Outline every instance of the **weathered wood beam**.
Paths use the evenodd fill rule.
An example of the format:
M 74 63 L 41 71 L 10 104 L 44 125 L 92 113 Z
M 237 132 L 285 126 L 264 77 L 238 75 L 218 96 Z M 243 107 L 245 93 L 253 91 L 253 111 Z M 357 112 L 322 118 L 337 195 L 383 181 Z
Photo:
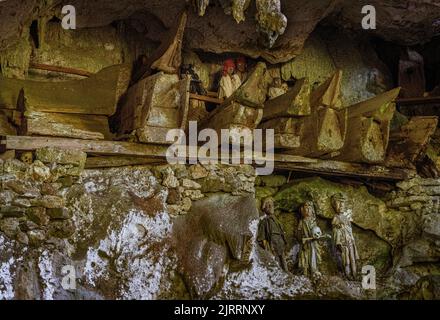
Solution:
M 165 159 L 168 146 L 161 146 L 150 144 L 144 144 L 127 142 L 107 141 L 100 141 L 73 139 L 45 137 L 11 136 L 5 136 L 1 138 L 1 144 L 8 150 L 31 151 L 44 147 L 53 147 L 65 149 L 73 149 L 95 155 L 121 156 L 124 157 L 148 157 L 158 159 Z M 317 161 L 316 159 L 305 158 L 300 156 L 278 154 L 274 154 L 274 161 L 297 163 L 313 163 Z M 264 154 L 253 152 L 253 159 L 262 160 L 266 159 Z M 198 148 L 188 147 L 188 152 L 198 154 Z
M 14 136 L 6 136 L 2 138 L 1 143 L 7 150 L 32 151 L 40 148 L 51 147 L 74 150 L 85 152 L 90 154 L 107 155 L 133 156 L 159 158 L 165 158 L 168 147 L 156 145 L 125 142 L 107 141 L 72 139 L 64 138 L 42 137 Z
M 99 155 L 102 159 L 102 155 L 117 156 L 127 159 L 127 157 L 143 157 L 140 161 L 154 159 L 161 163 L 165 158 L 168 147 L 148 144 L 142 144 L 126 142 L 104 141 L 96 141 L 73 139 L 57 138 L 14 136 L 6 136 L 1 138 L 1 144 L 4 150 L 32 151 L 44 147 L 52 147 L 77 150 L 93 155 Z M 358 164 L 335 161 L 320 160 L 288 155 L 278 154 L 274 154 L 274 164 L 276 169 L 303 172 L 307 172 L 325 175 L 338 176 L 346 176 L 361 177 L 373 179 L 390 180 L 404 180 L 415 176 L 415 171 L 397 168 L 390 168 L 374 165 Z M 261 159 L 265 159 L 264 155 L 254 154 L 254 158 Z M 94 165 L 98 165 L 101 160 L 96 160 Z
M 331 176 L 347 176 L 367 178 L 371 179 L 390 180 L 405 180 L 416 176 L 416 172 L 417 171 L 397 168 L 390 168 L 374 165 L 367 165 L 327 160 L 319 160 L 315 163 L 295 164 L 291 163 L 279 162 L 275 162 L 275 168 L 278 169 L 300 172 L 312 173 Z
M 403 106 L 413 106 L 411 105 L 417 106 L 431 104 L 440 104 L 440 96 L 426 96 L 428 97 L 412 98 L 406 98 L 398 99 L 396 100 L 396 104 Z
M 214 103 L 217 104 L 222 104 L 224 101 L 225 100 L 214 97 L 210 96 L 204 96 L 196 94 L 190 93 L 190 99 L 193 99 L 201 101 Z
M 67 67 L 55 66 L 45 64 L 33 63 L 31 61 L 29 68 L 38 70 L 51 71 L 61 73 L 76 75 L 86 77 L 90 77 L 94 74 L 93 73 L 83 70 L 72 68 Z
M 147 165 L 162 163 L 166 163 L 166 160 L 148 158 L 140 157 L 134 157 L 112 156 L 98 156 L 94 157 L 88 157 L 86 162 L 85 169 L 103 168 L 120 167 L 126 166 Z

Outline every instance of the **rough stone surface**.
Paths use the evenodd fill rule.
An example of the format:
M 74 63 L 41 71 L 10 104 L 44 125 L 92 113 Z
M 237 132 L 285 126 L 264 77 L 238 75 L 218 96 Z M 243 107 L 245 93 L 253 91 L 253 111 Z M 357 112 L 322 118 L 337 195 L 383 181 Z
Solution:
M 345 0 L 318 0 L 314 1 L 302 0 L 283 0 L 281 4 L 281 12 L 287 17 L 287 26 L 283 35 L 278 38 L 272 49 L 268 50 L 259 44 L 258 24 L 256 20 L 256 6 L 254 0 L 244 13 L 239 15 L 242 21 L 238 24 L 232 15 L 227 15 L 221 6 L 210 6 L 203 17 L 199 17 L 194 11 L 189 16 L 186 35 L 187 47 L 194 49 L 217 53 L 238 52 L 254 57 L 262 57 L 273 63 L 286 62 L 300 53 L 305 41 L 318 23 L 327 18 L 326 22 L 332 25 L 338 25 L 350 30 L 360 31 L 362 18 L 361 9 L 364 3 Z M 129 19 L 128 26 L 154 41 L 161 39 L 166 28 L 170 28 L 185 5 L 185 1 L 175 0 L 167 1 L 166 5 L 160 0 L 149 1 L 141 0 L 133 0 L 121 2 L 100 0 L 96 1 L 74 0 L 69 3 L 76 7 L 78 15 L 77 22 L 78 28 L 105 27 L 115 21 Z M 378 16 L 378 28 L 371 33 L 384 39 L 412 45 L 428 41 L 440 32 L 438 21 L 440 9 L 436 0 L 429 0 L 416 4 L 409 0 L 396 2 L 391 0 L 383 1 L 374 0 L 367 3 L 375 6 Z M 60 7 L 53 8 L 56 1 L 25 0 L 20 2 L 4 1 L 0 4 L 0 14 L 3 18 L 1 22 L 0 50 L 18 44 L 22 34 L 27 34 L 32 21 L 42 16 L 48 20 L 54 15 L 60 16 Z M 117 44 L 110 42 L 107 48 L 103 42 L 103 49 L 117 58 Z M 145 20 L 149 22 L 150 27 L 146 28 Z
M 299 217 L 297 207 L 306 200 L 313 199 L 317 205 L 318 223 L 324 233 L 331 234 L 331 220 L 334 215 L 330 202 L 331 195 L 341 192 L 348 196 L 349 206 L 353 211 L 353 232 L 360 254 L 359 266 L 374 265 L 378 276 L 378 290 L 373 298 L 382 299 L 410 298 L 436 299 L 438 289 L 436 275 L 440 274 L 440 244 L 438 226 L 440 180 L 418 178 L 398 183 L 395 190 L 379 198 L 370 193 L 366 187 L 333 182 L 321 178 L 291 179 L 288 184 L 285 176 L 256 177 L 252 167 L 217 165 L 124 167 L 109 169 L 83 170 L 79 176 L 58 176 L 56 169 L 64 164 L 44 163 L 50 174 L 48 181 L 42 181 L 29 170 L 39 159 L 30 164 L 13 161 L 1 163 L 6 168 L 1 175 L 0 204 L 0 299 L 182 299 L 203 297 L 217 299 L 303 299 L 308 298 L 347 299 L 370 299 L 370 295 L 361 289 L 360 278 L 350 282 L 341 276 L 330 240 L 324 244 L 322 278 L 313 280 L 299 274 L 296 267 L 300 242 L 296 235 Z M 286 232 L 288 273 L 281 270 L 275 258 L 256 243 L 261 200 L 268 196 L 274 197 L 277 215 Z M 66 265 L 74 266 L 78 276 L 77 291 L 65 291 L 61 285 L 61 268 Z

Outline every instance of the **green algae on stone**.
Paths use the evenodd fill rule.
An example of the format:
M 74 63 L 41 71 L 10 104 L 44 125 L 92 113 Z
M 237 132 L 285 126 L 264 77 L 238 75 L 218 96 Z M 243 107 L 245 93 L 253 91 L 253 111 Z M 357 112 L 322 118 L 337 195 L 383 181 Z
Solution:
M 408 238 L 407 233 L 410 234 L 417 228 L 415 218 L 411 216 L 411 212 L 405 213 L 398 211 L 389 210 L 383 201 L 371 195 L 365 187 L 360 187 L 356 188 L 331 182 L 320 178 L 309 178 L 307 179 L 297 180 L 291 183 L 281 190 L 275 197 L 276 206 L 281 210 L 291 212 L 297 210 L 301 204 L 308 200 L 312 200 L 315 202 L 318 216 L 328 219 L 332 219 L 335 214 L 330 201 L 331 197 L 337 193 L 342 193 L 346 195 L 349 200 L 348 206 L 353 210 L 353 223 L 363 229 L 375 231 L 376 235 L 395 246 L 400 244 Z

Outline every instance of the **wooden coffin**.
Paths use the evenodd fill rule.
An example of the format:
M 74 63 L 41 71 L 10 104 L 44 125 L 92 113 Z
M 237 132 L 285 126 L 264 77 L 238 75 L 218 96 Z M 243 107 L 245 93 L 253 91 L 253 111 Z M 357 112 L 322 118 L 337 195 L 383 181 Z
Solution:
M 247 79 L 229 98 L 225 99 L 221 106 L 222 107 L 227 107 L 233 103 L 237 103 L 247 107 L 260 108 L 262 109 L 266 100 L 267 94 L 267 86 L 265 83 L 265 78 L 267 71 L 267 67 L 265 63 L 259 62 L 255 67 Z
M 327 158 L 328 157 L 334 157 L 343 146 L 347 131 L 347 110 L 343 108 L 340 98 L 342 71 L 338 70 L 335 74 L 311 93 L 310 100 L 310 115 L 295 119 L 295 133 L 299 134 L 300 145 L 284 152 L 288 154 Z
M 89 78 L 78 80 L 59 82 L 48 82 L 27 80 L 9 79 L 0 76 L 0 108 L 9 109 L 16 109 L 18 98 L 21 90 L 24 89 L 26 96 L 26 109 L 38 112 L 53 112 L 73 114 L 80 114 L 103 115 L 109 116 L 115 113 L 118 101 L 128 88 L 130 78 L 131 68 L 127 65 L 116 65 L 104 69 Z
M 120 135 L 128 134 L 135 132 L 140 142 L 162 144 L 170 144 L 173 142 L 166 142 L 166 133 L 171 129 L 180 129 L 185 130 L 187 122 L 189 99 L 189 92 L 190 78 L 186 78 L 181 81 L 177 75 L 160 72 L 154 75 L 141 80 L 129 89 L 114 121 Z
M 385 160 L 389 139 L 390 126 L 395 110 L 395 100 L 399 94 L 401 88 L 397 88 L 390 91 L 386 92 L 366 101 L 357 104 L 347 108 L 349 116 L 348 125 L 348 132 L 344 146 L 341 150 L 340 155 L 335 159 L 351 162 L 370 163 L 374 164 L 381 163 Z
M 389 146 L 385 164 L 392 167 L 413 168 L 415 163 L 420 157 L 424 155 L 431 138 L 437 129 L 438 117 L 433 116 L 431 117 L 413 117 L 399 129 L 390 133 Z

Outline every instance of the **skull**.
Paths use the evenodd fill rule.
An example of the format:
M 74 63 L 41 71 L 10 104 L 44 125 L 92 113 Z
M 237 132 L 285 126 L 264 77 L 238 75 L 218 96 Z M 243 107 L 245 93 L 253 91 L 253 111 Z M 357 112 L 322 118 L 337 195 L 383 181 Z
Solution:
M 322 236 L 322 232 L 320 228 L 317 226 L 315 226 L 312 230 L 312 234 L 313 238 L 317 239 L 321 237 Z
M 21 154 L 20 159 L 22 162 L 29 165 L 33 163 L 33 156 L 32 152 L 25 152 Z

